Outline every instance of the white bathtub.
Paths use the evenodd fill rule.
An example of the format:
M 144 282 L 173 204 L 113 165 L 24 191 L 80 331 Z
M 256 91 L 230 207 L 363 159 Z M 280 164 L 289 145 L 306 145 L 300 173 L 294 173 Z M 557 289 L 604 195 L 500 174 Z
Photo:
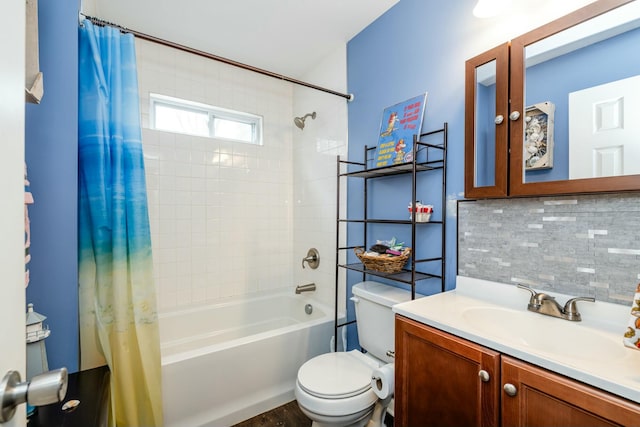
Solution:
M 160 317 L 160 334 L 162 358 L 163 394 L 165 427 L 218 426 L 229 426 L 295 399 L 293 392 L 298 369 L 306 360 L 330 350 L 330 338 L 333 334 L 333 311 L 314 301 L 308 294 L 296 295 L 292 292 L 239 300 L 163 314 Z M 307 303 L 313 304 L 313 314 L 307 315 L 304 309 Z

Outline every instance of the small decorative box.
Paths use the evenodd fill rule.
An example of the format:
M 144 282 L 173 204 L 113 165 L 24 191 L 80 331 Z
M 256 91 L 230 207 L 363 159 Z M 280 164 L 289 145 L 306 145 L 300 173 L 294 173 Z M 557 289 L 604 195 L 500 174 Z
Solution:
M 415 206 L 409 205 L 408 210 L 410 214 L 410 221 L 412 218 L 414 212 L 416 215 L 416 222 L 429 222 L 431 215 L 433 212 L 433 205 L 424 205 L 419 202 L 417 202 Z

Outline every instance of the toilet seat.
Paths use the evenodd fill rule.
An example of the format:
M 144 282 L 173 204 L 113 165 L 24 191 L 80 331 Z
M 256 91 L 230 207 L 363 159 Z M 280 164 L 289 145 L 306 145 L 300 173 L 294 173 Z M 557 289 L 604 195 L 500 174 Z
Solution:
M 308 361 L 299 369 L 297 378 L 300 386 L 304 391 L 316 397 L 328 399 L 341 399 L 358 395 L 370 389 L 372 368 L 356 358 L 350 353 L 337 352 L 323 354 Z
M 356 350 L 348 352 L 327 353 L 309 360 L 299 369 L 295 392 L 296 398 L 300 406 L 314 413 L 330 416 L 340 416 L 359 413 L 373 408 L 378 399 L 370 384 L 373 370 L 383 363 Z

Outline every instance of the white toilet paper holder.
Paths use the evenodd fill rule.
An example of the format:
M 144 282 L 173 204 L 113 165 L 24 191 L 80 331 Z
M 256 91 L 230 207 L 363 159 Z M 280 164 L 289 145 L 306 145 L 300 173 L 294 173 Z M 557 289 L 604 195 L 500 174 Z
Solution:
M 374 370 L 372 374 L 371 385 L 375 394 L 381 399 L 385 399 L 393 395 L 394 391 L 394 363 L 390 363 L 380 367 L 380 368 Z

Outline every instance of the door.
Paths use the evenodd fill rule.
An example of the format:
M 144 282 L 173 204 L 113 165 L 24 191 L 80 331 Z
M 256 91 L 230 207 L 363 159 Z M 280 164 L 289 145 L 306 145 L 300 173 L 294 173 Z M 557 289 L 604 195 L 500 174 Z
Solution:
M 430 327 L 400 316 L 396 316 L 395 331 L 396 338 L 395 345 L 396 356 L 395 367 L 395 425 L 399 427 L 428 426 L 473 426 L 482 427 L 499 426 L 499 353 Z
M 640 406 L 634 403 L 570 379 L 507 356 L 502 356 L 502 382 L 505 386 L 502 396 L 502 425 L 530 427 L 542 426 L 547 427 L 593 427 L 638 426 L 640 418 Z
M 503 197 L 507 195 L 508 133 L 509 126 L 508 121 L 509 44 L 505 43 L 466 61 L 465 68 L 465 198 Z
M 569 93 L 569 179 L 640 174 L 640 120 L 636 119 L 640 116 L 640 75 Z
M 24 266 L 24 138 L 25 84 L 25 0 L 9 0 L 3 2 L 0 17 L 0 57 L 2 61 L 0 68 L 0 338 L 0 378 L 10 370 L 18 370 L 23 380 L 25 376 L 25 313 Z M 25 405 L 19 405 L 14 418 L 1 427 L 25 426 Z

